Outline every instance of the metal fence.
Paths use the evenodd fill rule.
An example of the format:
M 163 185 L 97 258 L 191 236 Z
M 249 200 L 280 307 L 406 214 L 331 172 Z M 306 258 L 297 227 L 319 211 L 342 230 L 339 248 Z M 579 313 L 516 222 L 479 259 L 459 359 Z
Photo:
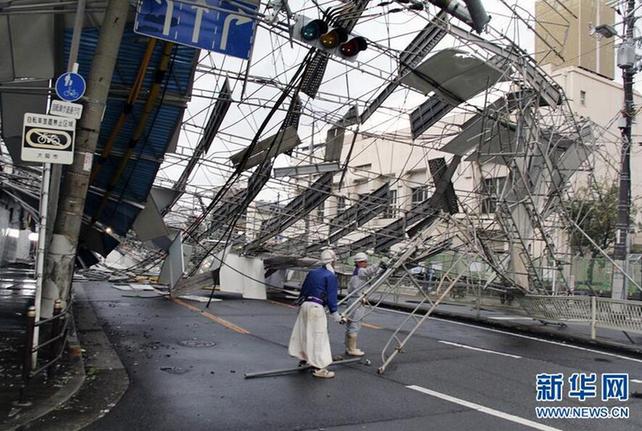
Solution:
M 23 357 L 22 372 L 23 384 L 20 391 L 20 402 L 24 402 L 26 390 L 31 379 L 41 373 L 46 372 L 51 375 L 54 370 L 57 363 L 63 357 L 67 336 L 68 330 L 71 320 L 71 306 L 70 302 L 63 310 L 61 300 L 56 300 L 54 305 L 53 316 L 50 318 L 36 321 L 36 314 L 34 306 L 29 307 L 27 314 L 25 347 Z M 39 328 L 40 333 L 46 327 L 50 328 L 48 339 L 34 346 L 34 339 L 35 329 Z
M 596 328 L 605 328 L 630 332 L 642 333 L 642 301 L 626 301 L 590 296 L 560 296 L 528 295 L 518 299 L 519 303 L 529 316 L 540 320 L 558 322 L 585 322 L 591 326 L 591 338 L 596 339 Z
M 610 261 L 602 257 L 593 258 L 589 257 L 574 256 L 566 258 L 571 264 L 566 266 L 564 276 L 574 291 L 595 294 L 601 296 L 610 296 L 613 273 L 613 266 Z M 457 273 L 463 273 L 466 278 L 471 279 L 487 280 L 495 275 L 489 266 L 477 257 L 470 255 L 456 263 Z M 537 268 L 534 268 L 547 289 L 554 290 L 555 282 L 554 277 L 555 271 L 549 268 L 553 266 L 550 262 L 543 262 L 539 259 L 533 259 Z M 453 252 L 444 252 L 427 260 L 423 263 L 438 270 L 447 269 L 456 261 L 458 254 Z M 628 275 L 638 284 L 642 286 L 642 254 L 630 254 L 627 269 Z M 642 292 L 635 287 L 633 283 L 628 283 L 628 299 L 642 300 Z M 556 280 L 559 284 L 559 274 Z M 558 286 L 558 290 L 563 288 Z

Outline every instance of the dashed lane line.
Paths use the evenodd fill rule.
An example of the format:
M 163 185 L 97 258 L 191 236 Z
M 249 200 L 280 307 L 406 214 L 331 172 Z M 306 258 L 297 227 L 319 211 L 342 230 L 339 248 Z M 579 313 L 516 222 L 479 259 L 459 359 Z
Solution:
M 278 301 L 270 300 L 268 300 L 266 301 L 272 304 L 283 306 L 289 308 L 296 309 L 297 307 L 292 305 L 283 303 Z
M 498 355 L 505 356 L 517 359 L 521 359 L 522 357 L 517 355 L 500 352 L 495 351 L 477 347 L 470 346 L 462 344 L 441 340 L 439 340 L 439 343 L 476 351 L 488 353 Z
M 423 393 L 430 396 L 438 398 L 493 416 L 522 425 L 542 431 L 561 431 L 560 429 L 549 426 L 520 417 L 474 403 L 416 385 L 405 386 L 409 389 Z

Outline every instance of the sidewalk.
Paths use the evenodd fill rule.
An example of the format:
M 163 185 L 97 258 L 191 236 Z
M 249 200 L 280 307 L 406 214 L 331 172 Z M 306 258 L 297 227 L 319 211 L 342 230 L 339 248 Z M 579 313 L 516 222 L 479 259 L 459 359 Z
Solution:
M 23 385 L 22 370 L 26 337 L 26 309 L 33 304 L 35 292 L 35 281 L 33 277 L 33 268 L 26 265 L 14 265 L 0 269 L 0 278 L 0 429 L 16 429 L 45 414 L 68 399 L 80 386 L 85 378 L 81 360 L 64 357 L 53 376 L 39 375 L 31 379 L 24 393 L 23 403 L 17 403 L 20 399 L 20 390 Z
M 128 374 L 108 338 L 103 327 L 98 321 L 93 307 L 86 295 L 83 282 L 74 282 L 74 293 L 73 308 L 77 334 L 83 349 L 84 368 L 86 376 L 82 385 L 65 403 L 59 405 L 52 409 L 45 415 L 31 422 L 27 429 L 41 431 L 80 430 L 107 414 L 118 402 L 129 387 L 129 379 Z

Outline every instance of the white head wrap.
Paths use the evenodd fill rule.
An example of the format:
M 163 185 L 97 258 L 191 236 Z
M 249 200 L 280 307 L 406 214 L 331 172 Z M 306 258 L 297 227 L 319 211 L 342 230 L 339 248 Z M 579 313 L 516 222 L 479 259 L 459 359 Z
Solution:
M 368 261 L 368 257 L 366 253 L 360 252 L 353 257 L 353 259 L 355 262 L 366 261 L 366 262 Z
M 320 262 L 329 270 L 334 273 L 334 270 L 332 266 L 332 264 L 336 259 L 336 255 L 333 250 L 330 249 L 322 250 Z

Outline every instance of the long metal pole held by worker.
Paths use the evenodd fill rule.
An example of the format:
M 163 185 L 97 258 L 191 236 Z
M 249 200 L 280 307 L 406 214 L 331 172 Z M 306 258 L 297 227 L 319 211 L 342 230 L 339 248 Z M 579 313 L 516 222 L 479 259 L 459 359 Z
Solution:
M 635 14 L 635 0 L 627 0 L 627 11 L 623 22 L 624 26 L 624 39 L 618 50 L 618 66 L 622 69 L 623 75 L 624 105 L 622 112 L 622 120 L 620 126 L 622 140 L 619 185 L 618 215 L 616 227 L 616 240 L 614 248 L 614 260 L 624 271 L 628 271 L 629 238 L 630 222 L 631 188 L 630 165 L 630 157 L 632 126 L 635 113 L 634 108 L 634 101 L 633 84 L 635 73 L 636 61 L 634 33 L 636 19 Z M 626 300 L 628 291 L 626 278 L 622 272 L 614 270 L 612 282 L 612 298 Z
M 52 314 L 54 301 L 59 298 L 65 303 L 69 298 L 79 237 L 94 153 L 97 145 L 102 117 L 105 107 L 120 45 L 129 10 L 129 2 L 125 0 L 110 0 L 107 5 L 94 58 L 89 76 L 83 114 L 79 122 L 73 164 L 67 169 L 61 191 L 57 215 L 50 247 L 47 254 L 42 306 L 42 315 L 48 318 Z

